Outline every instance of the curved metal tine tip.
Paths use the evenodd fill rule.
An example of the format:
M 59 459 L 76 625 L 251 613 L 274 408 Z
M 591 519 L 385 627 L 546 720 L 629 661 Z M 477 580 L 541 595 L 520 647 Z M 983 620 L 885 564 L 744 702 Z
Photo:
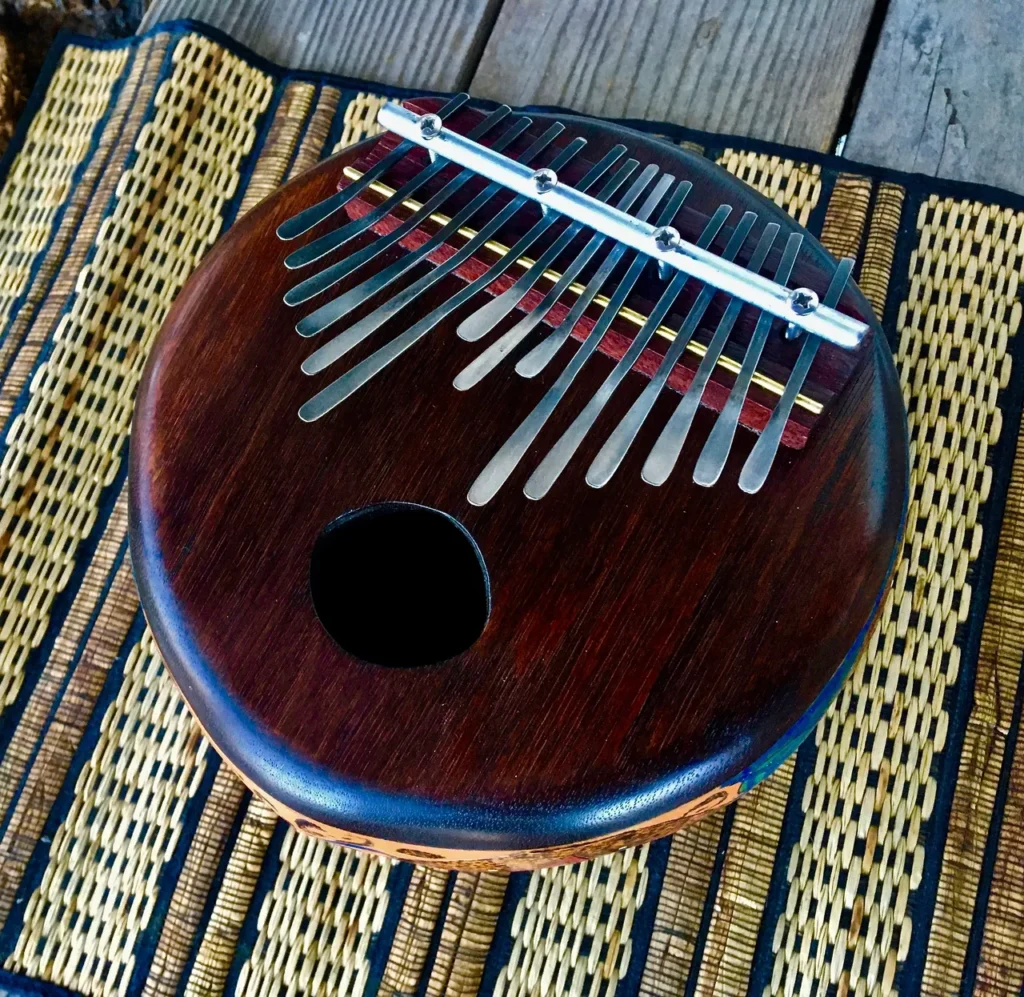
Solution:
M 450 257 L 320 348 L 302 364 L 302 370 L 308 374 L 319 372 L 375 331 L 381 325 L 484 246 L 497 231 L 530 200 L 521 194 L 510 201 L 471 238 Z M 325 398 L 337 398 L 330 407 L 334 406 L 404 351 L 436 324 L 432 312 L 407 331 L 366 359 L 321 392 Z M 564 126 L 553 125 L 530 147 L 523 159 L 528 161 L 538 155 L 559 135 Z M 575 139 L 561 150 L 552 161 L 551 168 L 558 169 L 570 161 L 586 144 L 584 139 Z M 479 196 L 487 200 L 502 186 L 496 182 L 489 185 Z
M 774 320 L 770 313 L 762 312 L 752 334 L 741 366 L 727 400 L 711 430 L 696 464 L 693 476 L 694 482 L 705 487 L 711 487 L 718 481 L 727 461 L 749 387 Z M 783 287 L 788 283 L 803 241 L 802 233 L 794 233 L 789 236 L 787 244 L 773 279 Z
M 567 267 L 536 308 L 525 315 L 455 377 L 453 384 L 458 390 L 465 390 L 473 386 L 488 373 L 530 333 L 554 305 L 607 238 L 597 233 Z M 636 160 L 628 160 L 616 173 L 599 195 L 599 199 L 608 200 L 639 164 Z M 648 167 L 620 200 L 619 208 L 623 210 L 630 205 L 658 171 L 658 166 Z M 551 248 L 560 252 L 585 226 L 574 223 L 568 226 Z M 542 272 L 551 261 L 546 252 L 536 266 Z
M 740 474 L 739 487 L 748 494 L 754 494 L 762 487 L 770 471 L 780 444 L 781 438 L 797 396 L 802 388 L 821 341 L 818 337 L 806 334 L 802 348 L 788 380 L 782 396 L 773 410 L 768 422 L 751 451 Z M 827 290 L 823 303 L 828 307 L 836 307 L 848 281 L 855 261 L 848 257 L 840 261 Z
M 624 244 L 615 243 L 562 322 L 518 362 L 515 369 L 521 376 L 532 377 L 541 372 L 568 339 L 576 325 L 628 250 Z M 675 176 L 664 174 L 637 212 L 637 218 L 646 221 L 675 181 Z
M 467 499 L 474 505 L 483 505 L 495 495 L 521 461 L 568 390 L 576 376 L 596 349 L 609 325 L 609 322 L 596 323 L 560 375 L 483 470 L 474 482 Z M 640 265 L 634 268 L 638 275 L 646 260 L 640 255 Z M 657 200 L 648 198 L 648 211 L 653 210 Z M 656 167 L 654 173 L 644 170 L 649 181 L 657 171 Z
M 391 232 L 380 236 L 370 244 L 320 271 L 291 288 L 284 296 L 285 303 L 291 305 L 300 304 L 337 283 L 350 273 L 371 260 L 423 223 L 437 209 L 478 174 L 468 169 L 459 173 L 425 203 Z M 518 139 L 532 124 L 532 119 L 524 117 L 516 120 L 491 146 L 496 151 L 502 151 Z M 306 333 L 299 328 L 300 334 L 308 335 L 315 334 L 319 329 Z
M 278 227 L 277 236 L 284 241 L 294 239 L 339 210 L 362 190 L 402 159 L 409 152 L 417 146 L 405 139 L 392 151 L 359 179 L 343 189 L 283 221 Z M 443 120 L 449 117 L 470 100 L 469 93 L 460 93 L 452 97 L 436 114 Z
M 661 296 L 628 350 L 576 418 L 543 459 L 525 484 L 524 495 L 535 500 L 546 495 L 580 445 L 614 391 L 662 320 L 689 277 L 678 271 L 674 280 Z M 602 312 L 588 338 L 595 337 L 599 341 L 616 317 L 648 261 L 646 257 L 638 254 Z M 658 226 L 671 224 L 692 188 L 692 184 L 686 180 L 678 186 L 658 218 Z M 715 237 L 732 209 L 723 205 L 707 223 L 696 244 L 705 249 Z
M 733 297 L 726 307 L 690 384 L 685 391 L 650 452 L 642 470 L 642 477 L 648 484 L 659 486 L 666 481 L 677 463 L 708 381 L 719 359 L 738 316 L 746 303 L 742 298 Z M 746 268 L 758 274 L 780 229 L 779 223 L 770 223 L 765 227 Z
M 601 487 L 607 483 L 620 465 L 680 356 L 717 291 L 712 285 L 705 285 L 697 297 L 678 332 L 666 351 L 654 375 L 609 437 L 588 469 L 586 480 L 591 487 Z M 744 242 L 756 218 L 756 213 L 746 211 L 736 226 L 721 257 L 726 260 L 733 260 Z
M 299 323 L 297 330 L 304 336 L 314 335 L 350 312 L 370 297 L 383 289 L 428 257 L 431 253 L 459 232 L 460 228 L 493 198 L 502 188 L 500 184 L 492 181 L 424 243 L 416 249 L 402 255 L 396 261 L 366 278 L 360 283 L 334 298 L 313 312 Z M 537 155 L 538 142 L 534 142 L 519 158 L 525 163 Z M 552 126 L 549 132 L 553 132 L 556 126 Z M 547 132 L 542 139 L 549 137 Z
M 518 279 L 512 287 L 484 304 L 460 323 L 456 334 L 468 341 L 475 341 L 483 337 L 505 316 L 510 313 L 522 298 L 526 295 L 568 243 L 583 228 L 577 223 L 571 223 L 559 237 Z M 627 151 L 625 145 L 616 145 L 585 176 L 576 187 L 584 193 Z M 525 238 L 511 248 L 508 255 L 516 259 L 545 231 L 562 218 L 556 212 L 545 212 Z M 624 166 L 597 197 L 606 201 L 629 173 L 623 174 Z M 631 159 L 626 165 L 632 162 L 629 172 L 639 163 Z
M 421 187 L 450 164 L 448 160 L 438 158 L 431 162 L 381 203 L 366 214 L 343 225 L 308 243 L 284 259 L 285 268 L 296 269 L 311 264 L 351 240 L 399 207 Z M 483 137 L 511 113 L 511 108 L 506 105 L 500 105 L 467 134 L 468 138 L 476 140 Z

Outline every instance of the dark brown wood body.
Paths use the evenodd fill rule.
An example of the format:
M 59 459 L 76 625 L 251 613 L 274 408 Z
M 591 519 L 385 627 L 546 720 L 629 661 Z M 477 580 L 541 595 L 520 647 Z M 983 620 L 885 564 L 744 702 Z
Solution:
M 795 725 L 863 636 L 889 574 L 902 524 L 908 476 L 905 416 L 892 358 L 881 335 L 837 402 L 819 419 L 805 451 L 782 452 L 762 493 L 747 497 L 735 482 L 755 436 L 742 429 L 723 478 L 713 490 L 692 484 L 692 466 L 714 419 L 702 408 L 675 473 L 661 489 L 642 484 L 639 468 L 678 397 L 664 393 L 619 472 L 601 491 L 586 487 L 582 474 L 645 381 L 631 373 L 548 498 L 531 503 L 520 489 L 538 460 L 604 378 L 613 362 L 595 354 L 513 478 L 489 505 L 475 509 L 465 498 L 474 477 L 548 387 L 575 344 L 540 378 L 525 382 L 507 364 L 471 392 L 456 392 L 451 379 L 482 347 L 456 338 L 457 313 L 329 416 L 308 426 L 295 413 L 310 395 L 461 285 L 446 278 L 430 301 L 391 322 L 341 363 L 312 379 L 299 366 L 315 346 L 292 331 L 299 315 L 280 301 L 293 279 L 281 262 L 294 247 L 273 236 L 277 223 L 332 191 L 349 153 L 302 176 L 234 225 L 183 291 L 153 351 L 138 399 L 131 453 L 131 549 L 144 608 L 169 667 L 201 723 L 236 769 L 290 813 L 370 839 L 406 842 L 421 849 L 548 850 L 651 822 L 693 800 L 732 782 Z M 316 620 L 308 587 L 310 553 L 321 528 L 349 509 L 389 501 L 420 503 L 454 515 L 476 539 L 489 570 L 493 609 L 483 634 L 467 652 L 438 665 L 409 669 L 369 665 L 342 652 Z M 393 593 L 394 626 L 402 626 L 402 592 Z

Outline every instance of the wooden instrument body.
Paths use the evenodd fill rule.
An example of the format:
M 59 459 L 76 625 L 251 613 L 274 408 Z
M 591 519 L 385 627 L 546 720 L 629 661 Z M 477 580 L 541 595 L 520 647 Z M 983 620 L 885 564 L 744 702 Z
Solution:
M 901 535 L 908 480 L 906 424 L 899 385 L 885 338 L 877 334 L 850 380 L 816 423 L 803 451 L 782 450 L 763 491 L 751 497 L 736 488 L 736 476 L 756 436 L 742 428 L 722 480 L 711 490 L 691 482 L 692 465 L 716 414 L 701 408 L 676 472 L 660 489 L 641 483 L 639 466 L 679 397 L 664 391 L 622 468 L 602 490 L 584 484 L 583 470 L 646 381 L 630 373 L 580 451 L 545 500 L 531 502 L 520 491 L 531 467 L 521 466 L 492 503 L 474 508 L 465 497 L 473 478 L 549 386 L 576 345 L 572 340 L 546 372 L 527 382 L 506 365 L 471 392 L 456 392 L 451 380 L 481 349 L 456 337 L 457 313 L 330 415 L 311 425 L 297 419 L 298 406 L 339 371 L 308 377 L 299 368 L 313 347 L 292 331 L 302 310 L 284 306 L 281 295 L 296 279 L 281 262 L 294 247 L 273 236 L 278 223 L 335 190 L 343 166 L 366 152 L 356 149 L 326 162 L 283 188 L 232 227 L 181 293 L 153 350 L 137 402 L 130 463 L 132 558 L 147 617 L 173 677 L 214 744 L 250 785 L 307 832 L 440 866 L 525 868 L 585 857 L 670 832 L 753 785 L 790 752 L 829 703 L 880 605 Z M 478 640 L 448 661 L 416 667 L 374 665 L 342 650 L 319 623 L 310 590 L 311 556 L 324 527 L 351 510 L 398 502 L 439 510 L 465 527 L 487 568 L 489 615 Z M 703 170 L 733 203 L 794 228 L 781 212 L 698 158 L 633 134 L 630 153 L 681 176 Z M 417 590 L 380 592 L 381 576 L 366 582 L 380 600 L 379 625 L 398 633 L 427 625 L 422 612 L 459 588 L 438 564 L 436 582 L 420 571 Z M 601 383 L 614 361 L 598 352 L 537 442 L 542 454 Z M 359 360 L 462 285 L 451 276 L 353 353 Z M 341 591 L 359 599 L 360 569 L 334 561 Z M 387 551 L 401 575 L 401 542 Z

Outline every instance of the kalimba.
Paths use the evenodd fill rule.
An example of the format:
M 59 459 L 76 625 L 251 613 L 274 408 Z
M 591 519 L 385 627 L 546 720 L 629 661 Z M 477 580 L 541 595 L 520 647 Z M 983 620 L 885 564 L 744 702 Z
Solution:
M 146 616 L 170 670 L 208 737 L 249 786 L 304 831 L 436 866 L 526 868 L 587 857 L 671 832 L 752 787 L 792 752 L 832 700 L 883 599 L 902 535 L 909 476 L 905 411 L 892 355 L 868 303 L 851 280 L 853 260 L 836 261 L 786 214 L 711 162 L 655 137 L 591 120 L 475 108 L 462 96 L 385 105 L 378 118 L 385 132 L 330 159 L 286 185 L 230 228 L 181 293 L 153 350 L 138 398 L 131 445 L 130 506 L 133 562 Z

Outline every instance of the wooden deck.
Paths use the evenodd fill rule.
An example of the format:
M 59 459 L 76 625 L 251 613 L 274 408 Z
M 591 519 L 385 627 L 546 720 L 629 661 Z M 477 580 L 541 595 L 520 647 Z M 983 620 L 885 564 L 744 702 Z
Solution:
M 991 0 L 981 9 L 957 0 L 605 0 L 290 0 L 152 0 L 142 28 L 168 18 L 193 17 L 214 25 L 276 62 L 414 87 L 457 89 L 515 104 L 556 104 L 594 113 L 672 121 L 697 128 L 746 135 L 831 151 L 840 135 L 850 134 L 843 154 L 858 161 L 956 179 L 986 182 L 1024 193 L 1024 172 L 1018 151 L 1024 99 L 1018 5 L 1012 0 Z

